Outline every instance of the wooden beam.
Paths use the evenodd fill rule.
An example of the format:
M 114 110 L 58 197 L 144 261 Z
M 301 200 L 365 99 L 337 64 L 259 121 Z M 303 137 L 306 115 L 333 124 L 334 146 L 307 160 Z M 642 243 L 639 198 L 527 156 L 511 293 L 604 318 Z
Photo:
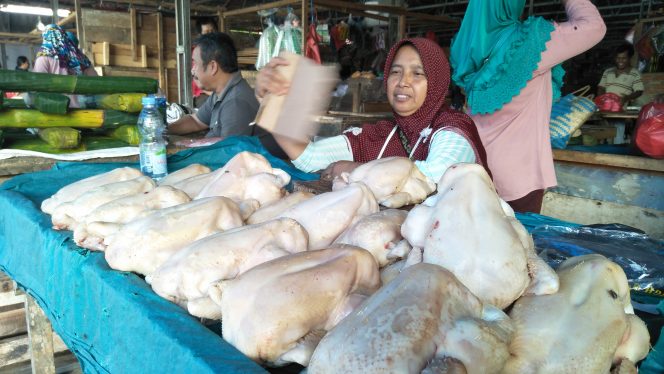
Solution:
M 106 66 L 110 65 L 110 43 L 106 42 L 102 42 L 102 58 L 100 64 Z
M 218 23 L 219 31 L 225 33 L 226 31 L 226 24 L 223 12 L 222 10 L 218 10 L 217 13 L 218 19 Z
M 32 296 L 26 294 L 26 318 L 28 329 L 28 333 L 30 345 L 32 369 L 32 373 L 44 373 L 46 374 L 55 373 L 54 356 L 53 331 L 50 322 Z
M 138 61 L 138 46 L 137 23 L 137 19 L 136 10 L 133 6 L 129 8 L 130 18 L 130 41 L 133 61 Z
M 397 40 L 401 40 L 406 37 L 406 16 L 402 15 L 398 16 L 398 29 Z
M 643 157 L 620 155 L 563 150 L 553 149 L 554 160 L 559 161 L 565 161 L 569 162 L 590 164 L 643 170 L 659 172 L 664 172 L 664 163 L 659 160 Z
M 258 11 L 268 9 L 275 8 L 284 7 L 288 5 L 297 4 L 302 0 L 280 0 L 274 2 L 266 3 L 259 5 L 238 9 L 226 11 L 223 13 L 224 17 L 228 17 L 236 15 L 254 13 Z
M 352 12 L 354 16 L 364 17 L 367 18 L 374 19 L 382 21 L 389 22 L 390 18 L 381 15 L 377 13 L 371 13 L 354 9 L 350 9 L 342 7 L 339 7 L 335 5 L 327 5 L 324 0 L 320 1 L 316 1 L 315 7 L 335 10 L 348 13 Z
M 329 7 L 343 8 L 351 10 L 368 11 L 374 11 L 383 13 L 387 13 L 391 16 L 397 16 L 402 15 L 413 18 L 438 22 L 457 24 L 459 24 L 459 20 L 443 15 L 436 15 L 421 13 L 407 11 L 405 8 L 379 5 L 372 5 L 353 3 L 340 0 L 314 0 L 315 5 L 320 4 Z
M 164 60 L 164 43 L 163 20 L 163 16 L 161 12 L 157 12 L 157 30 L 158 52 L 158 77 L 160 86 L 163 91 L 167 93 L 167 84 L 165 71 Z
M 81 0 L 74 0 L 76 28 L 77 37 L 79 40 L 79 46 L 81 50 L 85 53 L 87 48 L 85 41 L 84 28 L 83 29 L 82 17 Z
M 0 37 L 15 38 L 26 39 L 30 40 L 37 39 L 41 40 L 41 35 L 35 35 L 23 33 L 18 33 L 0 32 Z

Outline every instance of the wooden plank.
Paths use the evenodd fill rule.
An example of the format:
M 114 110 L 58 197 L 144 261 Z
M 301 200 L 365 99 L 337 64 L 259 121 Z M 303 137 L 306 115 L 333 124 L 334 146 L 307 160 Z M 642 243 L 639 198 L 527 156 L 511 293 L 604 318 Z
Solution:
M 110 65 L 110 55 L 111 57 L 110 50 L 110 46 L 108 42 L 102 42 L 102 52 L 101 65 Z
M 280 0 L 278 1 L 272 2 L 233 10 L 226 11 L 222 14 L 226 18 L 238 15 L 254 13 L 258 11 L 267 9 L 284 7 L 288 5 L 297 4 L 301 2 L 301 0 Z
M 27 333 L 27 327 L 25 315 L 25 309 L 22 307 L 3 311 L 0 307 L 0 339 L 12 336 L 23 334 Z
M 340 0 L 314 0 L 315 5 L 319 4 L 327 7 L 352 10 L 367 11 L 373 11 L 390 14 L 392 16 L 397 16 L 401 15 L 412 18 L 423 20 L 453 24 L 460 24 L 459 20 L 448 16 L 427 14 L 423 13 L 411 12 L 401 7 L 397 7 L 381 5 L 373 5 L 353 3 Z
M 26 317 L 28 328 L 29 343 L 31 354 L 32 373 L 46 374 L 55 373 L 53 331 L 50 322 L 34 299 L 30 296 L 26 294 Z
M 110 31 L 109 27 L 112 27 L 113 30 L 123 28 L 128 30 L 130 27 L 129 13 L 103 10 L 96 10 L 88 8 L 82 8 L 82 23 L 85 28 L 92 27 L 98 27 Z
M 138 51 L 139 47 L 138 44 L 137 25 L 136 24 L 137 20 L 136 11 L 135 7 L 131 6 L 129 10 L 130 10 L 130 42 L 132 54 L 133 61 L 138 61 Z
M 148 67 L 148 59 L 147 55 L 148 55 L 146 46 L 145 45 L 141 45 L 140 50 L 140 63 L 141 67 L 146 68 Z M 159 65 L 159 61 L 157 61 L 157 65 Z
M 104 41 L 115 44 L 130 44 L 130 28 L 117 28 L 109 29 L 108 27 L 98 26 L 86 26 L 85 32 L 86 34 L 86 41 L 89 42 L 104 42 Z
M 542 214 L 563 220 L 583 224 L 593 224 L 598 223 L 602 224 L 619 223 L 640 229 L 644 231 L 653 238 L 664 239 L 664 226 L 662 222 L 664 218 L 664 212 L 636 206 L 619 204 L 600 200 L 581 198 L 547 191 L 543 201 Z
M 0 357 L 3 357 L 4 359 L 0 367 L 13 365 L 18 363 L 25 362 L 30 360 L 29 338 L 26 334 L 12 338 L 6 339 L 0 341 Z M 54 352 L 66 352 L 68 349 L 62 340 L 56 335 L 54 338 Z
M 596 153 L 553 149 L 554 160 L 589 164 L 596 165 L 608 166 L 651 171 L 664 172 L 664 160 L 659 160 L 642 157 L 633 156 Z

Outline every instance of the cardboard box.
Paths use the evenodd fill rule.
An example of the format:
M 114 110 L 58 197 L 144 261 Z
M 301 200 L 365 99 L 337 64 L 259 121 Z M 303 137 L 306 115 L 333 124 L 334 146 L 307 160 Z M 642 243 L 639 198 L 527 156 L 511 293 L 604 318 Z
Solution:
M 272 133 L 284 136 L 307 144 L 317 134 L 318 126 L 315 118 L 327 111 L 331 97 L 331 92 L 338 80 L 338 75 L 335 67 L 331 66 L 319 65 L 307 58 L 288 52 L 281 52 L 279 56 L 289 61 L 289 66 L 280 66 L 276 69 L 283 77 L 291 82 L 288 94 L 282 96 L 270 94 L 264 98 L 259 109 L 254 123 Z

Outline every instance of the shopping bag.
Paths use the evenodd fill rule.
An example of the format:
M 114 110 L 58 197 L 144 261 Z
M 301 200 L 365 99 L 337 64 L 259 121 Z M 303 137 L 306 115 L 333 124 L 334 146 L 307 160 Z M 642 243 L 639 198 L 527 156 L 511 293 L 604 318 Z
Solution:
M 594 101 L 600 111 L 607 112 L 622 112 L 622 105 L 621 98 L 619 95 L 612 93 L 607 93 L 597 97 Z
M 561 98 L 553 104 L 550 119 L 550 136 L 552 148 L 563 149 L 566 147 L 571 135 L 579 128 L 590 118 L 597 108 L 590 98 L 584 97 L 590 89 L 589 85 L 582 88 Z
M 664 104 L 651 103 L 644 106 L 640 112 L 637 122 L 635 142 L 638 149 L 648 156 L 658 159 L 664 159 Z

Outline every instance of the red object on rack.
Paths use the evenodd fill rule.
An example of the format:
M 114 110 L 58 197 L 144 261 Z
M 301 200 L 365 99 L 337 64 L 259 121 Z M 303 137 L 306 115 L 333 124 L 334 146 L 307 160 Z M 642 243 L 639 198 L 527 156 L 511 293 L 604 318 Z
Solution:
M 637 121 L 635 142 L 637 147 L 648 156 L 659 159 L 664 159 L 664 104 L 660 103 L 651 103 L 644 106 L 641 110 Z
M 597 97 L 594 101 L 600 111 L 607 112 L 621 112 L 622 108 L 621 97 L 616 94 L 612 93 L 607 93 Z
M 321 64 L 321 60 L 320 53 L 318 45 L 321 41 L 321 37 L 316 31 L 316 26 L 313 24 L 309 24 L 309 31 L 307 35 L 306 45 L 305 52 L 305 56 L 315 61 L 319 64 Z

